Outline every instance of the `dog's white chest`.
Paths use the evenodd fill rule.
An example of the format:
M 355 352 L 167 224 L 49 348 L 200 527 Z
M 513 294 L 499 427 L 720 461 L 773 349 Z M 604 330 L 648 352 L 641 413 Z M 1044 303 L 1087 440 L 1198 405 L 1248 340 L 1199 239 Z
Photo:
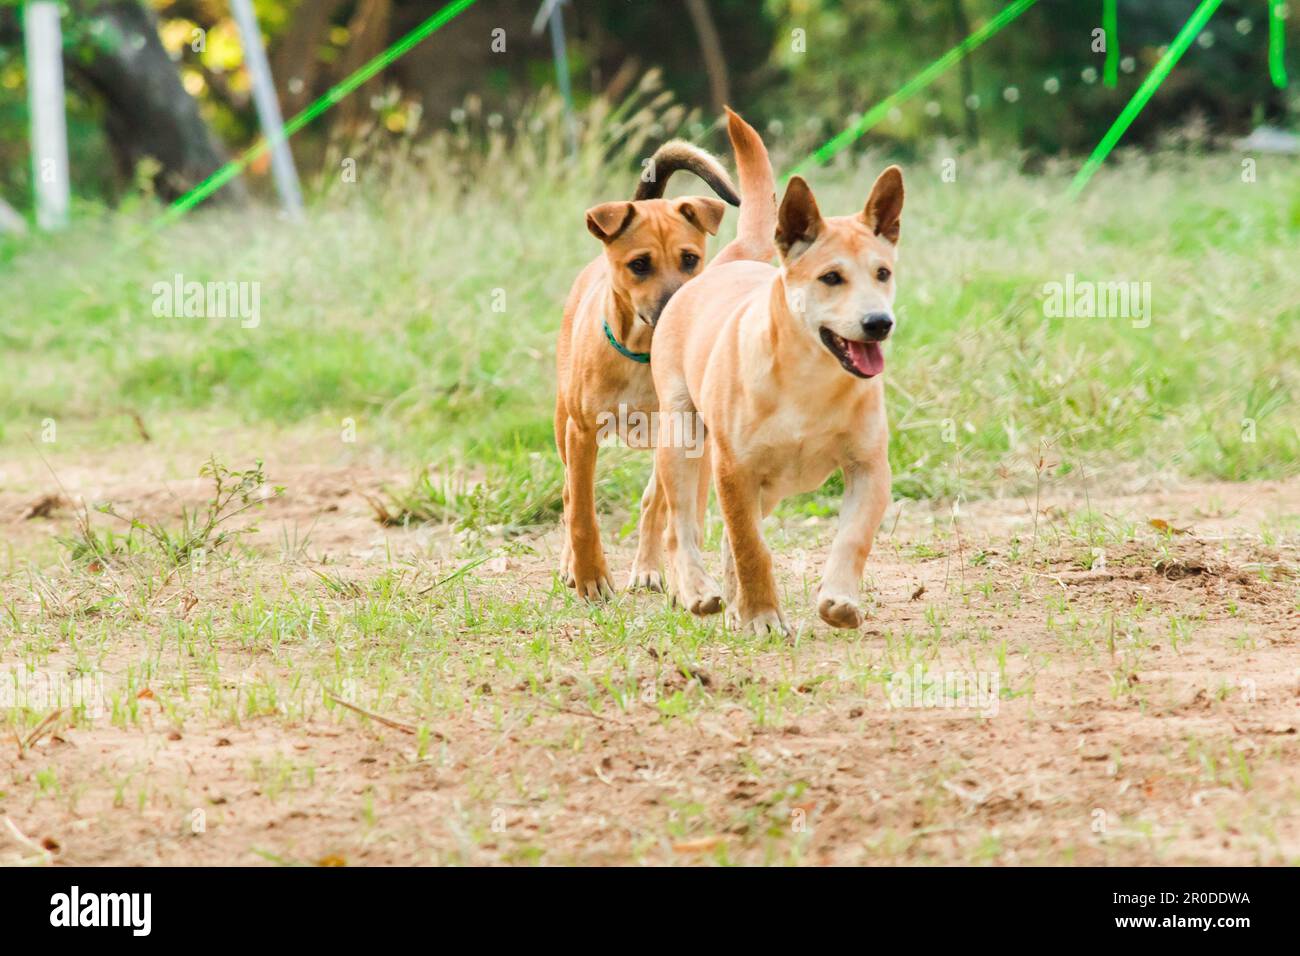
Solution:
M 844 443 L 841 436 L 799 416 L 777 415 L 766 420 L 755 431 L 747 454 L 765 489 L 779 497 L 813 490 L 820 486 L 843 459 Z

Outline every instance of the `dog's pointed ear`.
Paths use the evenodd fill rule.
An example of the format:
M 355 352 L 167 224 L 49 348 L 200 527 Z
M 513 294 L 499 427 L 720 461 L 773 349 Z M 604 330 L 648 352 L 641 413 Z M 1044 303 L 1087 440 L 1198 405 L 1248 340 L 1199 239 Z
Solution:
M 711 197 L 701 197 L 691 196 L 678 200 L 675 207 L 677 212 L 690 223 L 710 235 L 716 235 L 726 209 L 726 204 L 721 200 Z
M 901 215 L 904 199 L 904 189 L 901 169 L 896 165 L 891 165 L 881 173 L 875 182 L 864 209 L 862 216 L 866 224 L 874 233 L 883 237 L 892 243 L 897 244 L 900 234 Z
M 788 184 L 779 209 L 775 240 L 782 257 L 787 257 L 795 247 L 801 244 L 811 244 L 821 231 L 823 221 L 813 193 L 803 178 L 794 175 Z
M 595 206 L 586 211 L 586 225 L 591 234 L 605 243 L 611 242 L 627 228 L 635 214 L 634 204 L 628 201 L 612 201 Z

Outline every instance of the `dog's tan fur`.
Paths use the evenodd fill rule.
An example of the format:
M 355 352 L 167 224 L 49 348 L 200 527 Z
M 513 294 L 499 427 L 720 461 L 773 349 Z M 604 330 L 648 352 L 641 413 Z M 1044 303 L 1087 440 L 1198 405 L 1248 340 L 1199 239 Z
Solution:
M 690 169 L 731 202 L 740 201 L 725 171 L 710 155 L 688 144 L 673 141 L 656 152 L 651 167 L 657 175 L 639 185 L 636 200 L 601 203 L 586 212 L 587 229 L 604 244 L 604 253 L 586 266 L 574 282 L 566 301 L 557 348 L 558 387 L 555 415 L 555 441 L 566 471 L 563 492 L 564 526 L 560 576 L 583 597 L 594 600 L 610 596 L 613 589 L 600 540 L 594 494 L 598 433 L 602 413 L 617 415 L 622 404 L 627 412 L 654 413 L 658 406 L 649 365 L 636 363 L 612 348 L 602 327 L 606 319 L 616 339 L 632 352 L 650 352 L 655 323 L 675 291 L 704 268 L 706 237 L 717 233 L 726 206 L 713 197 L 661 198 L 666 180 L 676 169 Z M 662 541 L 666 510 L 653 473 L 643 496 L 638 550 L 628 586 L 661 589 Z M 644 260 L 650 269 L 643 275 L 633 271 L 633 264 Z M 707 474 L 701 492 L 707 495 Z
M 663 418 L 699 412 L 706 424 L 714 481 L 725 524 L 723 589 L 706 572 L 699 549 L 698 518 L 701 459 L 690 459 L 672 441 L 659 441 L 655 467 L 668 505 L 668 571 L 675 598 L 698 613 L 713 612 L 725 600 L 729 625 L 758 634 L 769 629 L 789 634 L 759 523 L 785 496 L 817 489 L 837 467 L 843 469 L 845 489 L 838 528 L 818 594 L 818 614 L 835 627 L 858 627 L 862 618 L 858 597 L 864 566 L 890 496 L 887 425 L 882 375 L 860 379 L 846 369 L 820 337 L 823 326 L 846 340 L 869 341 L 887 317 L 892 330 L 893 277 L 903 196 L 901 172 L 892 166 L 877 179 L 862 214 L 823 218 L 806 183 L 796 176 L 790 182 L 776 217 L 775 239 L 781 265 L 773 268 L 759 234 L 746 237 L 757 259 L 713 266 L 675 296 L 661 317 L 655 340 L 654 381 Z M 741 177 L 742 209 L 771 195 L 772 173 L 764 150 L 765 179 Z M 828 285 L 830 272 L 840 273 L 841 283 Z M 866 317 L 879 317 L 870 334 Z

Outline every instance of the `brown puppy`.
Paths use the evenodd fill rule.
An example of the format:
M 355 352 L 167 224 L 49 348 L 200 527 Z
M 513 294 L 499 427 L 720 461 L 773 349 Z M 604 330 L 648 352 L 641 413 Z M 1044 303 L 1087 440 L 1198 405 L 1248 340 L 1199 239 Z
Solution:
M 655 466 L 669 507 L 668 568 L 676 597 L 687 607 L 711 613 L 725 597 L 729 625 L 757 634 L 769 629 L 789 634 L 759 523 L 784 496 L 817 489 L 835 468 L 843 469 L 845 489 L 838 528 L 818 595 L 818 615 L 834 627 L 858 627 L 862 618 L 857 598 L 865 561 L 891 494 L 881 345 L 893 330 L 894 270 L 903 201 L 902 173 L 892 165 L 878 177 L 861 214 L 824 219 L 804 179 L 791 179 L 776 217 L 775 239 L 781 262 L 776 269 L 761 256 L 714 266 L 676 295 L 659 320 L 653 373 L 663 421 L 698 413 L 706 424 L 715 485 L 727 530 L 723 542 L 724 587 L 721 591 L 702 565 L 697 528 L 699 461 L 685 456 L 679 442 L 659 441 Z M 771 174 L 761 194 L 742 188 L 744 208 L 767 197 Z
M 587 265 L 576 279 L 567 298 L 557 348 L 558 385 L 555 418 L 555 441 L 566 470 L 563 494 L 565 537 L 562 545 L 561 577 L 587 600 L 609 597 L 613 590 L 599 535 L 594 493 L 598 440 L 606 423 L 643 415 L 650 420 L 658 407 L 648 360 L 654 328 L 665 305 L 679 288 L 702 269 L 707 236 L 716 234 L 725 209 L 723 202 L 710 197 L 661 198 L 667 179 L 680 168 L 697 174 L 727 201 L 737 206 L 740 200 L 726 172 L 714 157 L 688 143 L 672 142 L 659 149 L 652 160 L 653 177 L 640 183 L 634 201 L 605 202 L 586 211 L 587 229 L 604 244 L 604 254 Z M 642 498 L 639 545 L 629 584 L 659 590 L 664 509 L 653 474 Z M 650 438 L 633 429 L 622 436 L 631 444 L 649 448 Z

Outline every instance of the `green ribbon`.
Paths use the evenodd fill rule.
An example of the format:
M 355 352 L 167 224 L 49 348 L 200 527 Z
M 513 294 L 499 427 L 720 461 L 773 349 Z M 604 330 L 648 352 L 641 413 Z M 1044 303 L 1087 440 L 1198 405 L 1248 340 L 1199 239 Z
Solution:
M 650 352 L 635 352 L 630 350 L 620 342 L 616 338 L 607 320 L 604 320 L 603 326 L 605 334 L 610 344 L 614 349 L 625 357 L 641 364 L 649 364 L 650 360 Z
M 1285 51 L 1285 23 L 1282 13 L 1284 4 L 1279 0 L 1269 0 L 1269 65 L 1271 80 L 1276 88 L 1286 88 L 1288 82 L 1284 59 Z
M 1118 80 L 1119 48 L 1117 33 L 1117 0 L 1103 0 L 1103 13 L 1102 17 L 1106 40 L 1106 56 L 1104 66 L 1104 85 L 1110 88 L 1116 88 Z

